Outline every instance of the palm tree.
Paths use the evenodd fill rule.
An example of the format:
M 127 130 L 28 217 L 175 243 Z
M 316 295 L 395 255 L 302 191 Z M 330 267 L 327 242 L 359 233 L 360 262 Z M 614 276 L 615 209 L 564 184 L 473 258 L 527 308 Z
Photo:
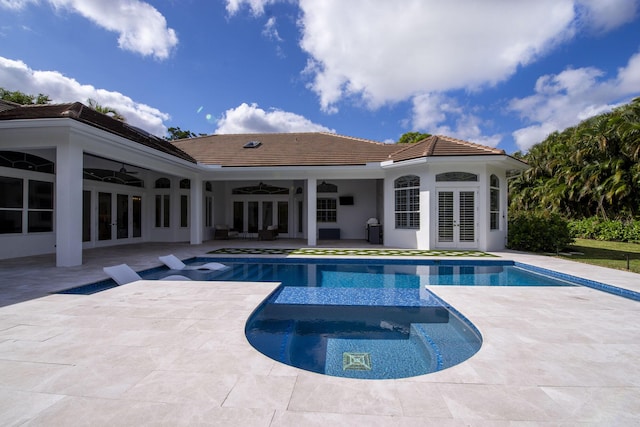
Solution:
M 87 101 L 89 107 L 95 110 L 100 113 L 107 115 L 117 120 L 124 122 L 126 121 L 126 118 L 118 112 L 114 108 L 98 104 L 96 100 L 89 98 Z

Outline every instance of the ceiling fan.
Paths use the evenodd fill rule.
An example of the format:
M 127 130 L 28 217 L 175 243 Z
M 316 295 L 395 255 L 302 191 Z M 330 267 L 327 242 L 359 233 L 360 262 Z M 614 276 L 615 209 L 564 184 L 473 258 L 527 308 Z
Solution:
M 140 173 L 137 171 L 129 171 L 125 168 L 125 164 L 123 163 L 122 162 L 122 166 L 119 171 L 119 172 L 125 174 L 135 174 Z

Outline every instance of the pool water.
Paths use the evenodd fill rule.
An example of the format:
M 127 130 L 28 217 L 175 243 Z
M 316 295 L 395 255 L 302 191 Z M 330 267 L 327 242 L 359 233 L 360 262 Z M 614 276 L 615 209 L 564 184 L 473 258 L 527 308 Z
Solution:
M 332 260 L 330 264 L 326 260 L 277 260 L 215 259 L 218 262 L 222 262 L 232 268 L 221 272 L 211 272 L 195 271 L 187 272 L 191 277 L 215 281 L 273 281 L 282 282 L 283 286 L 353 288 L 379 288 L 408 289 L 429 286 L 574 286 L 570 282 L 546 276 L 515 266 L 511 262 L 493 261 L 470 261 L 464 264 L 453 261 L 430 262 L 421 264 L 401 262 L 357 263 L 352 260 Z M 214 259 L 197 258 L 194 263 L 214 261 Z M 160 278 L 164 272 L 160 271 L 148 278 Z
M 474 325 L 434 293 L 431 286 L 564 286 L 570 284 L 549 278 L 500 262 L 489 264 L 432 263 L 428 264 L 394 263 L 374 264 L 332 260 L 330 264 L 321 262 L 259 260 L 238 262 L 226 260 L 229 270 L 206 274 L 212 280 L 235 281 L 277 281 L 283 284 L 259 306 L 247 321 L 245 332 L 248 341 L 259 351 L 277 361 L 306 370 L 327 375 L 363 379 L 388 379 L 410 377 L 438 371 L 456 365 L 473 356 L 481 348 L 482 338 Z
M 252 312 L 245 326 L 246 337 L 254 348 L 277 361 L 313 372 L 334 376 L 364 379 L 391 379 L 422 375 L 451 367 L 472 357 L 482 346 L 482 336 L 473 324 L 454 308 L 435 294 L 438 286 L 574 286 L 571 282 L 546 276 L 506 261 L 336 259 L 210 258 L 203 257 L 184 261 L 191 264 L 218 261 L 231 267 L 223 271 L 188 270 L 179 272 L 195 280 L 226 281 L 258 281 L 281 282 L 280 286 Z M 65 291 L 63 293 L 93 293 L 115 286 L 109 280 Z M 146 279 L 159 279 L 171 273 L 163 266 L 139 273 Z

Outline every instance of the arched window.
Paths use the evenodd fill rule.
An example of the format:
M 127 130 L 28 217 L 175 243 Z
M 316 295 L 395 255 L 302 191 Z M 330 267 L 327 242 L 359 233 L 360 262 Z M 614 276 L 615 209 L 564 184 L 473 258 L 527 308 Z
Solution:
M 338 189 L 337 185 L 329 183 L 322 181 L 321 183 L 317 185 L 317 193 L 337 193 Z
M 130 186 L 144 188 L 144 181 L 132 175 L 116 171 L 104 169 L 90 168 L 83 168 L 83 178 L 86 179 Z
M 158 189 L 169 189 L 171 186 L 171 181 L 167 178 L 160 178 L 155 181 L 155 188 Z
M 266 184 L 260 182 L 259 184 L 254 186 L 240 187 L 232 189 L 232 194 L 237 195 L 285 195 L 289 194 L 289 189 L 285 187 L 279 187 Z
M 408 175 L 397 178 L 394 182 L 395 194 L 395 224 L 396 228 L 405 229 L 416 229 L 420 228 L 420 177 L 413 175 Z
M 498 177 L 494 173 L 490 177 L 489 187 L 490 205 L 490 230 L 498 230 L 500 227 L 500 182 Z
M 191 183 L 190 179 L 182 179 L 179 184 L 179 188 L 182 189 L 190 189 L 191 187 Z
M 436 182 L 477 182 L 479 177 L 475 174 L 467 172 L 447 172 L 436 175 Z
M 0 166 L 52 174 L 54 173 L 54 164 L 53 162 L 41 157 L 27 153 L 11 151 L 0 151 Z

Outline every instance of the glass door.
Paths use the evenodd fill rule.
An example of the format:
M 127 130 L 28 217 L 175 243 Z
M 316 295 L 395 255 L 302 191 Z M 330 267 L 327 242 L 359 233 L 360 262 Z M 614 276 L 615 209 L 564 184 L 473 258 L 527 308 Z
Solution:
M 278 228 L 278 234 L 287 234 L 289 231 L 289 205 L 287 201 L 279 201 L 277 204 L 278 220 L 277 224 Z
M 270 226 L 275 225 L 278 227 L 278 234 L 288 233 L 289 223 L 288 215 L 289 217 L 288 201 L 255 200 L 241 201 L 237 200 L 233 202 L 233 228 L 238 231 L 248 233 L 253 236 L 248 237 L 255 237 L 259 230 L 263 230 Z
M 142 237 L 142 197 L 138 195 L 120 194 L 105 192 L 97 192 L 97 241 L 106 242 L 113 240 L 122 240 Z M 91 234 L 91 230 L 87 229 L 86 224 L 91 222 L 91 192 L 86 190 L 83 194 L 83 241 L 89 241 Z
M 116 216 L 117 220 L 116 223 L 116 227 L 117 239 L 125 239 L 129 237 L 129 196 L 125 194 L 117 194 L 116 208 L 117 210 Z
M 477 232 L 476 221 L 476 192 L 473 190 L 438 190 L 437 210 L 438 214 L 437 223 L 437 239 L 438 247 L 447 248 L 473 248 L 477 247 L 476 236 Z
M 98 192 L 98 241 L 112 240 L 112 193 Z

